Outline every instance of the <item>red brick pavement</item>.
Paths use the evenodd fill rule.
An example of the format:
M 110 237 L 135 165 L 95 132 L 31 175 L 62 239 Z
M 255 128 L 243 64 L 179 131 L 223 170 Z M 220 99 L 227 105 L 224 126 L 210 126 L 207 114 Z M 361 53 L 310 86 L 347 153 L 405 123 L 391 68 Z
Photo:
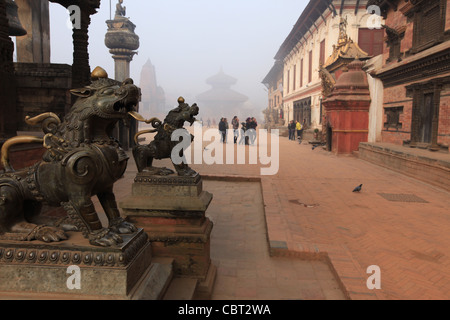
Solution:
M 450 194 L 443 190 L 351 156 L 335 156 L 319 148 L 313 150 L 308 143 L 301 144 L 281 137 L 279 146 L 280 154 L 280 170 L 275 176 L 260 176 L 258 165 L 229 165 L 197 166 L 198 171 L 203 174 L 257 176 L 261 178 L 269 240 L 274 254 L 306 256 L 325 255 L 351 299 L 450 299 L 450 235 L 448 231 L 450 226 Z M 367 267 L 377 265 L 381 270 L 381 290 L 368 290 L 366 283 L 368 278 Z M 382 197 L 380 193 L 414 195 L 426 201 L 425 203 L 411 202 L 392 202 Z M 353 188 L 362 183 L 362 193 L 352 193 Z
M 297 256 L 307 258 L 320 257 L 328 261 L 350 299 L 450 299 L 450 235 L 448 231 L 450 226 L 450 194 L 438 188 L 350 156 L 335 156 L 319 148 L 313 151 L 310 145 L 297 143 L 281 136 L 279 146 L 280 170 L 275 176 L 260 176 L 260 165 L 191 165 L 204 176 L 245 177 L 261 179 L 268 236 L 272 254 L 283 256 Z M 381 268 L 381 290 L 369 290 L 365 283 L 370 276 L 366 271 L 372 264 Z M 414 195 L 423 199 L 426 203 L 410 202 L 394 202 L 386 200 L 380 193 Z M 362 183 L 362 193 L 352 193 L 353 188 Z M 247 149 L 256 147 L 247 145 Z

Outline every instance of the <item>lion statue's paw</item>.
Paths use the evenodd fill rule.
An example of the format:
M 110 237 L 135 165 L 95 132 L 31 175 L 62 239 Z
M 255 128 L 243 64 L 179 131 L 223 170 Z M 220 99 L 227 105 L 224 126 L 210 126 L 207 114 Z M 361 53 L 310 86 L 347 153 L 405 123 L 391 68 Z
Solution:
M 99 246 L 104 247 L 109 247 L 121 244 L 123 241 L 122 237 L 118 234 L 114 232 L 109 229 L 102 229 L 89 235 L 89 241 L 91 245 Z
M 37 240 L 42 241 L 47 243 L 54 242 L 58 242 L 69 239 L 65 233 L 61 228 L 45 226 L 38 226 L 28 235 L 27 239 L 28 241 Z
M 136 232 L 137 230 L 136 226 L 135 226 L 131 223 L 126 221 L 122 218 L 118 218 L 113 220 L 110 222 L 110 230 L 118 234 L 131 234 Z

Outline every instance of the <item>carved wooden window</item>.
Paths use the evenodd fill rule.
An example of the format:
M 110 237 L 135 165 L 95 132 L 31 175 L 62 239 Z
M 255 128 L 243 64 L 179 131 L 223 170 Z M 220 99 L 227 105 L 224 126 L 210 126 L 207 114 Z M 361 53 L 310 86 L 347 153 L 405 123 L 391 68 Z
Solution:
M 290 70 L 288 70 L 287 77 L 287 89 L 286 87 L 287 92 L 286 93 L 288 94 L 290 90 Z
M 296 81 L 297 73 L 296 75 L 297 65 L 294 65 L 293 78 L 293 89 L 295 92 L 296 88 Z
M 384 125 L 385 130 L 393 129 L 399 131 L 397 130 L 402 129 L 403 125 L 400 121 L 400 116 L 403 112 L 403 106 L 398 106 L 400 107 L 386 107 L 385 109 L 386 121 Z
M 443 41 L 444 36 L 445 22 L 446 0 L 423 0 L 416 4 L 414 12 L 414 31 L 412 52 L 415 53 L 424 50 Z
M 387 38 L 386 42 L 388 47 L 389 47 L 389 56 L 387 60 L 388 62 L 393 61 L 401 61 L 401 55 L 402 57 L 401 48 L 401 42 L 404 37 L 405 33 L 406 27 L 403 27 L 398 29 L 394 29 L 387 26 L 384 26 L 385 30 L 386 30 Z
M 384 29 L 376 29 L 360 28 L 358 31 L 358 43 L 359 47 L 363 50 L 370 56 L 376 56 L 383 53 Z
M 303 61 L 305 60 L 301 59 L 300 66 L 300 87 L 303 87 L 303 65 L 304 65 Z
M 321 40 L 320 47 L 320 53 L 319 66 L 323 65 L 325 62 L 325 40 L 323 40 L 322 42 Z
M 313 64 L 312 66 L 313 53 L 311 50 L 309 53 L 309 67 L 308 82 L 309 84 L 312 80 L 312 70 Z
M 400 39 L 396 39 L 388 43 L 389 49 L 389 56 L 388 61 L 396 61 L 394 60 L 400 61 L 401 57 L 401 50 L 400 52 L 401 44 Z

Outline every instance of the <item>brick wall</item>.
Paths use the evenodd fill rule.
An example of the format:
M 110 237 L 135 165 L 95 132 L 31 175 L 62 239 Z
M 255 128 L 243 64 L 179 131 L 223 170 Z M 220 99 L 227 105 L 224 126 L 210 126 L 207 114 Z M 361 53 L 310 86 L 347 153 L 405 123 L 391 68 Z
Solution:
M 383 124 L 387 122 L 387 117 L 384 111 L 383 114 L 383 120 L 382 141 L 396 144 L 401 145 L 404 140 L 409 140 L 411 135 L 412 102 L 411 98 L 406 96 L 406 90 L 403 84 L 399 86 L 390 87 L 384 89 L 384 101 L 383 106 L 384 108 L 395 107 L 403 107 L 403 113 L 399 116 L 399 121 L 402 125 L 402 128 L 396 129 L 392 128 L 386 129 Z
M 438 143 L 449 146 L 450 144 L 450 89 L 445 90 L 447 91 L 442 91 L 441 94 L 440 106 L 439 123 L 438 139 Z
M 402 144 L 404 140 L 409 140 L 411 134 L 412 108 L 413 100 L 409 97 L 406 96 L 406 90 L 404 85 L 401 85 L 384 89 L 384 101 L 383 108 L 392 107 L 403 107 L 403 112 L 400 116 L 399 122 L 402 123 L 402 128 L 398 130 L 392 128 L 388 129 L 383 128 L 382 135 L 382 141 L 397 144 Z M 439 118 L 438 139 L 438 143 L 444 145 L 450 145 L 450 88 L 441 92 Z M 387 123 L 387 118 L 385 114 L 383 114 L 383 123 Z
M 36 131 L 41 128 L 39 126 L 32 128 L 24 122 L 25 117 L 29 116 L 33 117 L 46 112 L 52 112 L 58 115 L 62 119 L 71 107 L 71 95 L 69 90 L 71 89 L 71 66 L 62 64 L 15 63 L 15 74 L 17 82 L 17 121 L 18 131 Z

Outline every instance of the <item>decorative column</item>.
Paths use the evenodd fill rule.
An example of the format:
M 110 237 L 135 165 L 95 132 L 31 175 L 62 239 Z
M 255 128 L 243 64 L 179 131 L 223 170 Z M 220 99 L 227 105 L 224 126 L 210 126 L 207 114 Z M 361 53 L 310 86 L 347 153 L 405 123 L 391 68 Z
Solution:
M 438 135 L 439 123 L 440 101 L 440 96 L 442 88 L 442 82 L 441 84 L 438 80 L 433 82 L 433 104 L 434 104 L 433 108 L 432 129 L 431 146 L 428 148 L 432 151 L 438 151 L 440 150 L 440 146 L 438 144 Z
M 105 37 L 105 45 L 109 48 L 115 63 L 115 80 L 122 81 L 130 77 L 130 63 L 140 45 L 139 40 L 139 36 L 134 33 L 136 26 L 129 19 L 125 17 L 125 7 L 122 6 L 122 0 L 120 0 L 118 4 L 114 20 L 107 20 L 106 23 L 108 27 L 108 30 Z M 119 123 L 115 134 L 121 145 L 124 150 L 130 149 L 134 144 L 134 136 L 137 131 L 137 123 L 135 119 L 130 119 L 129 128 L 125 128 L 125 124 L 122 122 Z
M 72 77 L 72 87 L 76 88 L 80 88 L 90 84 L 91 80 L 91 69 L 89 63 L 89 57 L 88 48 L 89 42 L 88 29 L 91 21 L 90 16 L 91 14 L 96 13 L 91 11 L 92 8 L 85 7 L 81 7 L 81 18 L 80 29 L 73 28 L 73 54 Z
M 6 10 L 6 0 L 0 0 L 0 102 L 0 144 L 6 139 L 16 135 L 17 128 L 16 109 L 16 88 L 15 81 L 13 60 L 14 44 L 9 36 L 9 28 Z
M 72 77 L 72 87 L 79 88 L 89 85 L 91 82 L 91 71 L 89 63 L 88 44 L 89 37 L 88 32 L 89 26 L 91 21 L 90 16 L 97 13 L 97 10 L 100 6 L 100 0 L 48 0 L 51 2 L 58 3 L 68 9 L 69 7 L 74 5 L 80 7 L 80 28 L 73 28 L 73 54 Z
M 19 20 L 27 31 L 27 34 L 21 37 L 16 38 L 17 58 L 17 62 L 30 63 L 50 63 L 50 34 L 49 11 L 49 4 L 47 0 L 15 0 L 19 8 L 18 13 Z

